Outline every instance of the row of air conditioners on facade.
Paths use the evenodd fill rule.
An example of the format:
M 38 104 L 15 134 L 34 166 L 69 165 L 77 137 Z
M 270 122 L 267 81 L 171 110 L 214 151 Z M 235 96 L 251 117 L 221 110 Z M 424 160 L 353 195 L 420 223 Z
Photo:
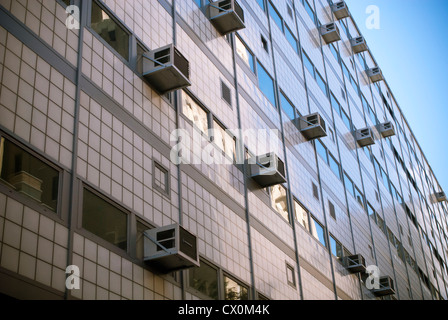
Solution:
M 372 128 L 368 127 L 366 128 L 360 129 L 355 131 L 355 139 L 360 146 L 364 147 L 375 144 L 375 138 L 374 133 Z M 395 129 L 393 124 L 391 121 L 387 121 L 387 122 L 379 124 L 377 128 L 382 137 L 385 138 L 390 137 L 395 135 Z
M 320 33 L 324 40 L 328 44 L 341 40 L 340 32 L 338 27 L 336 23 L 331 23 L 320 26 Z M 368 50 L 368 47 L 364 37 L 359 35 L 358 37 L 352 38 L 350 41 L 351 46 L 354 53 L 357 54 Z M 348 9 L 344 1 L 339 1 L 341 2 L 336 3 L 331 6 L 333 12 L 338 20 L 346 18 L 350 16 Z M 366 70 L 366 73 L 373 83 L 384 80 L 382 73 L 379 67 L 373 67 L 373 68 Z
M 149 229 L 144 232 L 144 261 L 156 270 L 162 273 L 168 273 L 179 270 L 200 266 L 198 250 L 197 237 L 178 224 Z M 343 256 L 342 262 L 346 269 L 351 273 L 359 273 L 366 278 L 366 263 L 364 257 L 360 254 L 350 256 Z M 379 278 L 379 285 L 371 291 L 377 296 L 382 296 L 395 294 L 394 283 L 389 276 Z M 268 161 L 272 159 L 264 159 Z
M 368 276 L 365 258 L 360 254 L 349 256 L 345 256 L 342 258 L 342 262 L 345 268 L 351 273 L 355 274 L 360 273 L 363 280 L 366 280 L 367 276 Z M 394 281 L 390 276 L 383 276 L 378 279 L 378 285 L 371 290 L 374 295 L 378 296 L 384 296 L 391 295 L 395 294 Z
M 190 86 L 191 86 L 190 77 L 190 69 L 189 62 L 174 45 L 169 45 L 143 54 L 143 76 L 155 90 L 162 94 Z M 220 33 L 224 35 L 241 29 L 245 28 L 244 19 L 244 12 L 236 0 L 223 0 L 210 3 L 206 9 L 206 13 L 210 21 Z

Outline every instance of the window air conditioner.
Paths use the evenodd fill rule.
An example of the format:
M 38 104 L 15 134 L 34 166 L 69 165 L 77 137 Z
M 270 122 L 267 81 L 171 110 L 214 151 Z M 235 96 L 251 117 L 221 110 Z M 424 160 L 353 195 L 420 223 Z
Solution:
M 341 40 L 339 30 L 336 24 L 334 23 L 328 23 L 330 24 L 323 25 L 320 27 L 320 31 L 323 38 L 327 44 L 337 41 Z
M 345 2 L 343 0 L 332 5 L 331 4 L 331 8 L 334 14 L 338 20 L 349 17 L 350 16 L 348 8 Z
M 366 265 L 365 258 L 360 254 L 355 254 L 357 255 L 348 256 L 344 256 L 343 259 L 343 263 L 346 268 L 352 273 L 364 273 L 366 270 Z
M 144 233 L 144 261 L 150 264 L 163 273 L 167 273 L 178 270 L 192 267 L 199 266 L 199 259 L 196 236 L 192 234 L 178 224 L 171 225 L 147 230 Z
M 360 37 L 353 38 L 350 40 L 353 51 L 356 54 L 369 50 L 366 43 L 364 37 L 360 36 Z
M 285 175 L 285 167 L 283 161 L 274 153 L 267 153 L 267 154 L 250 159 L 249 161 L 251 176 L 261 187 L 267 187 L 279 184 L 286 182 Z
M 384 78 L 381 71 L 379 67 L 375 67 L 370 69 L 369 69 L 366 71 L 367 75 L 370 79 L 372 82 L 376 82 L 384 80 Z
M 391 277 L 387 276 L 379 278 L 379 288 L 377 289 L 372 289 L 372 292 L 377 296 L 384 296 L 391 295 L 395 294 L 394 283 Z
M 211 22 L 219 32 L 223 35 L 245 28 L 244 17 L 244 12 L 243 10 L 236 0 L 222 0 L 220 1 L 212 2 L 208 5 L 207 10 L 207 16 Z
M 315 113 L 299 118 L 298 121 L 298 127 L 304 136 L 309 140 L 315 139 L 327 136 L 326 129 L 326 125 L 325 120 L 321 117 L 319 113 Z
M 396 135 L 393 123 L 390 121 L 389 121 L 379 125 L 379 131 L 384 138 L 392 136 Z
M 366 128 L 355 131 L 356 141 L 358 142 L 361 147 L 363 147 L 375 144 L 373 131 L 372 130 L 371 128 Z
M 440 202 L 447 201 L 447 198 L 445 193 L 443 192 L 438 192 L 440 193 L 436 193 L 435 196 L 437 202 Z
M 143 55 L 143 76 L 151 85 L 151 86 L 161 94 L 167 93 L 171 91 L 186 87 L 191 85 L 189 78 L 190 74 L 189 65 L 189 61 L 178 51 L 174 45 L 170 45 L 151 51 Z

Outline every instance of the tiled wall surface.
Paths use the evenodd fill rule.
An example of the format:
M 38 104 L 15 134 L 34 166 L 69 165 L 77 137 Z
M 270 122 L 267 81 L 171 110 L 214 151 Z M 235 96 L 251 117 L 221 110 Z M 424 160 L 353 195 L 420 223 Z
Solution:
M 367 265 L 374 265 L 395 281 L 396 299 L 434 299 L 439 294 L 447 300 L 447 205 L 431 201 L 431 194 L 441 189 L 386 82 L 375 85 L 366 77 L 364 64 L 351 50 L 349 38 L 338 21 L 342 40 L 334 44 L 341 59 L 336 59 L 304 6 L 307 0 L 260 1 L 272 4 L 298 42 L 297 53 L 276 22 L 268 5 L 265 13 L 256 0 L 239 0 L 245 14 L 246 28 L 237 32 L 254 58 L 255 70 L 248 68 L 232 47 L 234 35 L 221 36 L 195 1 L 139 0 L 130 1 L 100 0 L 82 0 L 84 18 L 92 1 L 97 1 L 131 36 L 131 46 L 138 41 L 151 50 L 173 43 L 189 61 L 191 87 L 164 97 L 156 92 L 135 68 L 136 55 L 127 62 L 84 21 L 80 30 L 66 28 L 66 8 L 61 0 L 0 0 L 0 136 L 27 149 L 60 172 L 59 205 L 56 213 L 0 182 L 0 277 L 23 284 L 23 293 L 31 286 L 54 298 L 83 299 L 203 299 L 203 295 L 189 286 L 188 270 L 162 275 L 136 257 L 136 221 L 155 227 L 178 223 L 197 236 L 199 256 L 223 274 L 230 277 L 249 289 L 249 298 L 256 299 L 259 294 L 271 299 L 378 299 L 367 288 L 363 278 L 349 272 L 333 254 L 328 236 L 333 236 L 350 254 L 363 254 Z M 270 194 L 251 180 L 242 165 L 197 164 L 176 166 L 170 159 L 173 129 L 184 129 L 191 134 L 199 130 L 183 112 L 183 95 L 188 95 L 204 108 L 211 124 L 214 119 L 232 131 L 248 150 L 256 155 L 273 151 L 286 162 L 288 220 L 274 209 Z M 82 190 L 87 185 L 128 213 L 128 248 L 124 251 L 82 228 Z M 345 171 L 363 196 L 362 204 L 346 190 L 347 186 L 316 151 L 314 143 L 305 139 L 280 105 L 282 93 L 302 116 L 319 112 L 333 134 L 320 140 L 340 165 L 341 177 Z M 386 142 L 374 128 L 376 144 L 365 150 L 361 149 L 331 101 L 330 93 L 336 98 L 356 129 L 375 126 L 362 99 L 362 94 L 380 122 L 392 120 L 397 134 Z M 325 246 L 300 224 L 293 209 L 294 201 L 300 202 L 314 219 L 322 225 L 326 239 Z M 371 205 L 426 277 L 430 284 L 406 261 L 367 211 L 367 204 Z M 308 0 L 321 24 L 336 21 L 330 9 L 331 1 Z M 275 101 L 271 101 L 260 88 L 258 62 L 274 80 Z M 239 129 L 277 129 L 274 148 L 259 135 L 238 136 Z M 80 290 L 67 290 L 65 269 L 70 264 L 80 268 Z M 154 163 L 167 169 L 168 189 L 165 193 L 154 187 Z M 304 64 L 302 51 L 306 53 L 328 87 L 325 93 Z M 403 199 L 403 205 L 398 201 L 372 161 L 372 155 Z M 342 62 L 360 87 L 356 91 L 341 68 Z M 345 19 L 351 36 L 360 35 L 357 26 L 349 19 Z M 374 58 L 368 53 L 362 53 L 367 68 L 377 66 Z M 230 89 L 231 104 L 222 99 L 222 83 Z M 203 134 L 197 144 L 208 145 L 210 136 Z M 404 205 L 414 214 L 419 228 L 414 225 Z M 0 292 L 10 294 L 11 290 L 0 284 Z M 262 47 L 261 36 L 267 41 L 267 51 Z M 397 159 L 392 147 L 396 149 L 405 167 Z M 330 201 L 335 210 L 335 217 L 330 216 Z M 444 264 L 440 265 L 434 253 L 439 253 Z M 288 277 L 288 270 L 293 270 L 294 282 Z

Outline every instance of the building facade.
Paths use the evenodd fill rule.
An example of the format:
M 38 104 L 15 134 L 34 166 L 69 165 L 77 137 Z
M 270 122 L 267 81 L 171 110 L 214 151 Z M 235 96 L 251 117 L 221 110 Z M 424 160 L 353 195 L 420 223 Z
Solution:
M 103 299 L 194 300 L 198 299 L 347 300 L 393 299 L 404 300 L 447 299 L 447 200 L 401 110 L 344 2 L 319 0 L 228 0 L 211 3 L 205 0 L 0 0 L 0 294 L 21 299 Z

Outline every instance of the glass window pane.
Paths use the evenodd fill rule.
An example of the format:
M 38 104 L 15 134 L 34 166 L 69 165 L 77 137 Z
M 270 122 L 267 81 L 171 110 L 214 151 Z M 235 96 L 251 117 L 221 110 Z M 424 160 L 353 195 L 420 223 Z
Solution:
M 309 4 L 308 1 L 305 0 L 304 3 L 305 8 L 308 14 L 312 20 L 314 23 L 315 21 L 315 16 L 314 11 Z
M 144 232 L 149 229 L 151 229 L 149 227 L 142 223 L 138 221 L 137 222 L 137 226 L 136 245 L 136 258 L 140 260 L 143 260 L 144 256 L 144 237 L 145 239 Z
M 17 191 L 35 200 L 53 212 L 57 211 L 59 192 L 59 172 L 34 156 L 2 137 L 0 140 L 0 182 Z
M 283 26 L 282 19 L 276 10 L 275 10 L 270 2 L 268 2 L 269 9 L 269 13 L 271 17 L 280 29 L 281 30 L 283 31 Z
M 265 7 L 264 0 L 257 0 L 257 2 L 259 5 L 263 10 L 264 11 L 265 11 Z
M 341 178 L 340 173 L 340 169 L 339 164 L 331 154 L 330 153 L 329 159 L 329 163 L 330 167 L 333 172 L 339 179 Z
M 295 206 L 295 210 L 296 220 L 304 227 L 308 230 L 309 230 L 309 226 L 308 213 L 297 201 L 294 202 Z
M 314 70 L 314 66 L 313 64 L 308 57 L 304 51 L 303 58 L 303 63 L 304 63 L 306 68 L 310 73 L 313 77 L 314 79 L 315 75 Z
M 325 95 L 327 94 L 327 89 L 326 84 L 324 80 L 318 72 L 316 72 L 316 80 L 320 88 Z
M 347 114 L 346 114 L 344 110 L 341 109 L 341 113 L 342 119 L 347 128 L 351 130 L 351 123 L 350 119 Z
M 289 217 L 287 205 L 286 190 L 283 186 L 279 185 L 274 185 L 276 186 L 270 187 L 271 200 L 271 204 L 274 209 L 286 220 L 289 222 Z
M 188 270 L 189 274 L 189 286 L 194 289 L 195 289 L 209 297 L 216 300 L 218 299 L 218 272 L 216 269 L 201 261 L 200 266 L 192 268 Z
M 127 214 L 123 212 L 105 200 L 86 189 L 84 189 L 83 198 L 83 204 L 82 227 L 109 242 L 124 250 L 127 250 Z
M 326 149 L 320 141 L 321 140 L 315 140 L 316 149 L 317 153 L 321 156 L 325 163 L 328 163 L 327 149 Z
M 208 119 L 207 114 L 204 109 L 199 106 L 189 95 L 182 91 L 182 110 L 185 116 L 192 121 L 195 126 L 204 134 L 208 134 Z
M 348 192 L 353 196 L 354 196 L 354 186 L 350 178 L 344 173 L 344 178 L 345 186 Z
M 127 60 L 129 60 L 129 34 L 121 27 L 94 1 L 92 1 L 91 22 L 91 28 L 99 35 L 114 49 L 123 57 Z
M 248 291 L 246 287 L 240 284 L 226 276 L 224 276 L 225 298 L 225 300 L 247 300 L 248 298 Z
M 213 142 L 223 151 L 224 151 L 227 156 L 233 160 L 235 157 L 236 147 L 236 143 L 233 137 L 215 120 L 214 121 L 213 133 L 214 137 Z
M 286 25 L 285 31 L 285 35 L 288 41 L 291 45 L 296 53 L 298 53 L 298 47 L 296 38 L 294 36 L 288 27 Z
M 281 102 L 281 106 L 283 110 L 287 115 L 290 120 L 294 120 L 295 118 L 295 109 L 291 104 L 287 98 L 282 94 L 280 96 Z
M 236 36 L 235 39 L 236 49 L 237 53 L 240 57 L 250 68 L 253 72 L 255 72 L 254 63 L 254 58 L 252 54 L 238 36 Z
M 271 102 L 273 106 L 276 106 L 275 99 L 274 84 L 273 80 L 267 72 L 261 65 L 261 64 L 257 62 L 257 69 L 258 73 L 259 87 L 260 89 L 269 100 Z
M 333 238 L 333 236 L 330 236 L 330 245 L 332 254 L 336 257 L 341 258 L 343 257 L 343 250 L 342 245 Z
M 359 189 L 356 186 L 355 189 L 355 197 L 359 204 L 363 207 L 364 207 L 363 200 L 363 196 Z
M 339 61 L 338 54 L 337 50 L 333 43 L 331 43 L 329 47 L 330 47 L 330 50 L 333 55 L 337 61 Z
M 313 218 L 311 218 L 311 226 L 310 230 L 311 234 L 325 246 L 326 246 L 325 236 L 323 227 Z

